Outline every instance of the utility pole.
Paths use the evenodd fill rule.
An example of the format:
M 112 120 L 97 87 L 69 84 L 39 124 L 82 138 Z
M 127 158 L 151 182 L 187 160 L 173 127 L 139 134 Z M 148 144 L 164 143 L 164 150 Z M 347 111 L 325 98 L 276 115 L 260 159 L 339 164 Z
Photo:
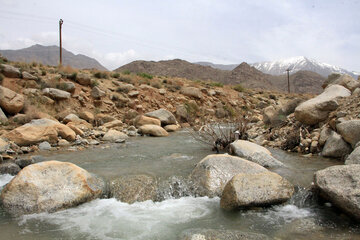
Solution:
M 62 64 L 62 27 L 63 21 L 61 18 L 59 21 L 59 32 L 60 48 L 60 56 L 59 63 L 61 67 Z
M 287 75 L 288 85 L 288 93 L 290 93 L 290 85 L 289 76 L 290 68 L 289 68 L 285 71 L 287 71 Z

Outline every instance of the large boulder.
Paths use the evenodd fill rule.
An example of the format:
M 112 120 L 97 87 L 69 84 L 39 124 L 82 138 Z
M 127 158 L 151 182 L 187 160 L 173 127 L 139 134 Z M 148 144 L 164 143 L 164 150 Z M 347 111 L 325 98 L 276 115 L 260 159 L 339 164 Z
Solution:
M 198 99 L 202 99 L 203 97 L 201 90 L 197 88 L 193 87 L 182 87 L 180 92 L 182 92 L 180 93 L 186 96 L 193 97 Z
M 212 197 L 217 196 L 221 196 L 223 189 L 229 180 L 235 175 L 241 173 L 252 174 L 269 171 L 261 166 L 257 164 L 244 159 L 239 157 L 229 155 L 221 154 L 217 154 L 215 155 L 209 155 L 200 161 L 195 167 L 192 172 L 190 176 L 191 181 L 194 183 L 197 189 L 197 193 L 202 196 L 207 196 Z
M 22 78 L 28 80 L 35 80 L 35 82 L 38 78 L 35 76 L 25 71 L 23 71 L 22 74 Z
M 351 148 L 349 144 L 345 142 L 343 138 L 337 133 L 333 131 L 332 131 L 325 144 L 322 151 L 322 156 L 327 157 L 340 158 L 350 153 L 351 152 Z
M 347 158 L 346 157 L 345 163 L 346 165 L 353 164 L 360 164 L 360 146 L 356 148 L 355 148 Z
M 16 164 L 12 162 L 5 162 L 0 164 L 0 174 L 7 174 L 14 175 L 19 174 L 17 173 L 21 170 L 19 166 Z
M 10 65 L 5 64 L 1 64 L 0 66 L 1 72 L 2 72 L 4 76 L 11 78 L 20 78 L 21 76 L 20 70 L 19 69 L 14 67 Z
M 76 81 L 80 84 L 86 86 L 92 85 L 91 84 L 91 76 L 87 74 L 79 73 L 81 74 L 77 74 Z
M 351 120 L 342 122 L 336 125 L 337 130 L 345 140 L 346 141 L 352 145 L 354 148 L 356 144 L 356 143 L 360 141 L 360 119 L 355 119 L 357 120 Z
M 270 239 L 265 235 L 257 233 L 245 232 L 240 231 L 236 230 L 232 230 L 210 229 L 189 229 L 182 232 L 182 233 L 179 239 L 182 240 L 266 240 Z
M 151 117 L 149 117 L 142 115 L 137 116 L 134 120 L 134 124 L 137 128 L 138 127 L 149 124 L 154 125 L 162 126 L 161 125 L 161 121 L 159 119 Z
M 278 160 L 274 158 L 269 150 L 261 146 L 251 142 L 243 140 L 238 140 L 230 144 L 230 146 L 231 152 L 237 156 L 244 158 L 248 160 L 256 163 L 264 167 L 270 168 L 279 167 L 283 166 L 284 164 Z
M 100 197 L 104 192 L 106 184 L 102 180 L 96 177 L 85 170 L 71 163 L 54 161 L 48 161 L 30 165 L 21 170 L 13 180 L 5 186 L 0 195 L 4 208 L 10 212 L 16 214 L 24 214 L 44 212 L 53 212 L 78 205 Z
M 356 80 L 352 77 L 350 75 L 344 74 L 339 77 L 334 79 L 332 79 L 332 81 L 327 80 L 323 85 L 323 87 L 325 87 L 336 84 L 341 85 L 348 89 L 352 92 L 358 87 L 360 86 L 360 82 Z
M 149 176 L 143 175 L 135 175 L 133 176 L 123 176 L 119 178 L 112 180 L 109 185 L 110 197 L 113 197 L 122 202 L 125 202 L 130 204 L 136 202 L 140 202 L 148 200 L 155 200 L 156 196 L 157 185 L 155 179 Z
M 360 199 L 359 195 L 360 181 L 360 165 L 356 164 L 352 164 L 350 165 L 342 165 L 329 167 L 325 169 L 316 172 L 314 177 L 314 181 L 316 186 L 319 190 L 322 197 L 333 203 L 333 204 L 347 213 L 351 216 L 360 221 Z
M 8 122 L 8 118 L 7 117 L 1 108 L 0 106 L 0 125 L 3 123 L 7 123 Z
M 17 93 L 7 88 L 0 86 L 0 107 L 6 111 L 8 113 L 12 114 L 16 114 L 20 112 L 23 109 L 24 105 L 24 99 L 23 95 Z
M 90 123 L 93 123 L 95 118 L 93 113 L 92 113 L 88 111 L 84 110 L 80 112 L 79 115 L 80 118 L 85 120 Z
M 164 137 L 169 135 L 167 131 L 163 128 L 162 127 L 157 125 L 148 124 L 139 127 L 139 132 L 143 134 L 147 134 L 151 136 L 160 137 Z
M 329 112 L 335 110 L 338 106 L 338 102 L 335 100 L 339 97 L 347 97 L 351 95 L 350 91 L 344 87 L 340 85 L 331 85 L 324 90 L 324 92 L 314 98 L 306 101 L 297 106 L 295 110 L 295 116 L 297 120 L 305 124 L 312 125 L 316 124 L 323 121 L 327 119 Z
M 128 137 L 125 133 L 112 129 L 110 130 L 103 136 L 102 140 L 105 141 L 109 141 L 114 142 L 120 139 L 127 139 Z
M 160 120 L 162 125 L 176 124 L 176 119 L 174 115 L 170 112 L 167 110 L 162 108 L 151 112 L 146 113 L 145 116 L 146 116 L 159 119 Z
M 102 125 L 102 127 L 108 128 L 108 129 L 121 126 L 123 125 L 123 122 L 120 120 L 113 120 L 115 121 L 108 122 Z
M 266 172 L 251 174 L 243 173 L 235 175 L 226 185 L 222 193 L 220 204 L 222 209 L 230 210 L 239 208 L 260 207 L 283 203 L 290 199 L 294 192 L 294 188 L 292 184 L 278 174 L 268 171 Z
M 35 144 L 45 141 L 52 143 L 56 143 L 58 139 L 58 135 L 65 139 L 69 141 L 74 141 L 76 137 L 75 133 L 72 129 L 65 125 L 50 119 L 42 118 L 44 119 L 40 119 L 32 120 L 31 122 L 16 128 L 5 135 L 5 137 L 12 141 L 21 146 Z
M 44 89 L 43 90 L 43 94 L 46 96 L 50 97 L 51 99 L 58 100 L 64 100 L 69 99 L 71 95 L 70 93 L 59 89 L 53 88 L 46 88 Z
M 10 148 L 10 145 L 7 141 L 3 140 L 0 136 L 0 153 L 3 153 Z
M 106 95 L 106 93 L 98 87 L 96 86 L 92 88 L 91 92 L 91 96 L 96 99 L 100 99 L 102 97 Z

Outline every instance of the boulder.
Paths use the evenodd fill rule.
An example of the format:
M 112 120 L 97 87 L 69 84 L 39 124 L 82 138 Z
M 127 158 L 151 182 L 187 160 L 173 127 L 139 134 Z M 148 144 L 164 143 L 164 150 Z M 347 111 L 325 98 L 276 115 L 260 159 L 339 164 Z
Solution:
M 19 166 L 16 164 L 12 162 L 4 162 L 6 163 L 1 163 L 0 166 L 0 174 L 7 174 L 14 175 L 19 174 L 17 173 L 21 170 Z
M 314 125 L 327 119 L 329 112 L 335 110 L 338 106 L 338 102 L 335 100 L 339 97 L 347 97 L 351 95 L 350 91 L 344 87 L 339 85 L 331 85 L 324 90 L 324 92 L 314 98 L 306 101 L 297 106 L 295 110 L 295 118 L 302 123 L 310 125 Z
M 332 131 L 329 127 L 323 127 L 320 133 L 319 141 L 319 145 L 321 146 L 325 146 L 324 145 L 329 137 L 331 135 Z
M 119 139 L 127 139 L 128 137 L 125 133 L 115 130 L 112 129 L 110 130 L 103 136 L 102 140 L 105 141 L 109 141 L 114 142 L 118 140 Z
M 99 88 L 95 86 L 95 87 L 92 88 L 91 92 L 91 96 L 96 99 L 100 99 L 102 97 L 106 95 L 106 93 L 102 90 Z
M 346 159 L 345 163 L 346 165 L 353 164 L 360 164 L 360 146 L 356 148 L 351 152 L 351 153 Z
M 189 116 L 188 110 L 187 109 L 185 105 L 184 104 L 176 106 L 176 113 L 175 113 L 178 118 L 182 121 L 186 122 L 188 120 Z
M 360 219 L 360 200 L 359 196 L 360 180 L 360 165 L 356 164 L 349 165 L 332 166 L 322 170 L 316 172 L 314 178 L 315 185 L 319 190 L 321 196 L 359 221 Z
M 285 202 L 290 199 L 294 192 L 294 188 L 292 184 L 278 174 L 268 171 L 266 172 L 251 174 L 243 173 L 235 175 L 226 185 L 222 193 L 220 204 L 222 209 L 230 210 L 240 208 L 260 207 L 264 207 Z
M 163 128 L 161 126 L 149 124 L 147 124 L 139 127 L 139 132 L 143 134 L 147 134 L 151 136 L 160 137 L 164 137 L 169 135 L 167 131 Z
M 257 164 L 244 159 L 239 157 L 223 154 L 215 154 L 213 155 L 209 155 L 203 159 L 196 165 L 191 174 L 190 178 L 197 188 L 197 193 L 201 196 L 207 196 L 212 197 L 217 196 L 221 196 L 223 189 L 229 180 L 235 175 L 241 173 L 252 174 L 269 171 L 261 166 Z
M 4 112 L 2 110 L 0 106 L 0 125 L 3 123 L 7 123 L 8 121 L 8 119 Z
M 284 164 L 278 160 L 274 158 L 269 150 L 261 146 L 251 142 L 243 140 L 236 140 L 236 141 L 230 144 L 230 146 L 231 152 L 237 156 L 244 158 L 248 160 L 256 163 L 264 167 L 270 168 L 279 167 L 283 166 Z
M 168 132 L 173 132 L 177 131 L 181 128 L 180 125 L 176 124 L 170 124 L 172 125 L 167 125 L 163 128 Z
M 141 93 L 138 91 L 132 90 L 134 91 L 130 91 L 128 94 L 129 97 L 136 97 Z
M 5 135 L 5 137 L 14 142 L 18 145 L 22 146 L 27 145 L 36 144 L 40 142 L 47 141 L 52 143 L 56 143 L 58 139 L 58 135 L 65 139 L 69 141 L 74 141 L 76 136 L 75 132 L 67 126 L 53 120 L 43 118 L 43 119 L 32 120 L 31 122 L 14 129 Z
M 44 89 L 43 90 L 43 94 L 51 98 L 51 99 L 58 100 L 65 100 L 70 98 L 70 93 L 59 89 L 53 88 L 46 88 Z
M 93 114 L 94 113 L 92 113 L 88 111 L 84 110 L 85 111 L 81 111 L 79 114 L 79 117 L 82 119 L 86 120 L 87 122 L 91 123 L 93 122 L 95 118 Z
M 162 125 L 176 124 L 176 119 L 174 115 L 170 112 L 167 110 L 162 108 L 151 112 L 146 113 L 145 116 L 155 118 L 160 120 Z
M 333 131 L 332 131 L 325 144 L 322 151 L 322 156 L 326 157 L 339 158 L 343 157 L 351 152 L 351 148 L 349 144 L 345 142 L 343 138 L 337 133 Z
M 122 83 L 118 83 L 117 91 L 119 92 L 123 92 L 127 93 L 135 89 L 134 85 L 130 84 Z
M 65 146 L 70 146 L 70 144 L 67 140 L 63 139 L 61 139 L 58 141 L 58 145 L 62 147 Z
M 348 89 L 352 92 L 358 87 L 360 86 L 360 82 L 356 80 L 352 77 L 350 75 L 344 74 L 337 78 L 333 79 L 333 81 L 328 82 L 327 80 L 323 85 L 323 87 L 325 87 L 336 84 L 343 86 Z
M 8 113 L 12 114 L 16 114 L 20 112 L 23 109 L 24 105 L 24 99 L 23 95 L 17 93 L 7 88 L 0 86 L 0 107 Z
M 4 187 L 0 195 L 4 208 L 8 211 L 15 214 L 24 214 L 44 212 L 53 212 L 78 205 L 100 197 L 105 192 L 105 182 L 91 174 L 85 170 L 71 163 L 55 161 L 47 161 L 45 162 L 37 163 L 26 167 Z
M 110 197 L 113 197 L 122 202 L 125 202 L 131 204 L 135 202 L 140 202 L 148 200 L 155 200 L 156 196 L 157 185 L 155 179 L 149 176 L 143 175 L 136 175 L 134 176 L 123 176 L 111 181 L 109 186 L 110 190 Z
M 67 124 L 67 123 L 71 122 L 75 123 L 79 123 L 83 121 L 84 121 L 86 120 L 80 119 L 76 114 L 70 113 L 72 114 L 68 114 L 63 120 L 63 123 Z
M 14 67 L 10 65 L 5 64 L 1 64 L 0 67 L 1 71 L 5 77 L 12 78 L 20 78 L 21 76 L 20 70 L 19 69 Z
M 161 125 L 161 121 L 159 119 L 151 117 L 149 117 L 142 115 L 137 116 L 134 120 L 134 124 L 137 128 L 138 127 L 149 124 L 154 125 L 162 126 Z
M 201 90 L 195 87 L 182 87 L 180 91 L 181 93 L 182 94 L 189 97 L 193 97 L 198 99 L 202 99 L 203 97 Z
M 19 158 L 15 160 L 15 164 L 16 164 L 21 168 L 23 168 L 34 163 L 35 162 L 33 158 Z
M 73 93 L 75 90 L 75 84 L 72 82 L 62 82 L 61 85 L 62 90 L 67 91 L 65 92 Z
M 354 147 L 360 140 L 360 119 L 354 119 L 356 120 L 351 120 L 342 122 L 336 125 L 337 130 L 342 137 L 349 143 Z
M 38 80 L 37 77 L 36 77 L 29 73 L 25 71 L 23 71 L 22 74 L 22 78 L 28 80 L 36 80 L 34 81 Z
M 6 141 L 1 138 L 0 139 L 0 153 L 3 153 L 10 148 L 10 144 Z
M 115 121 L 108 122 L 102 125 L 102 127 L 109 128 L 107 129 L 117 127 L 119 126 L 122 126 L 123 124 L 124 123 L 120 120 L 113 120 Z
M 180 238 L 178 239 L 183 240 L 267 240 L 271 239 L 269 238 L 265 235 L 257 233 L 244 232 L 236 230 L 232 230 L 212 229 L 189 229 L 182 232 Z
M 83 136 L 84 136 L 84 132 L 78 127 L 76 126 L 83 126 L 81 125 L 82 124 L 78 125 L 77 124 L 73 122 L 69 122 L 65 125 L 67 126 L 74 131 L 76 135 Z
M 92 85 L 91 84 L 91 76 L 87 74 L 79 73 L 81 74 L 77 74 L 76 81 L 80 84 L 86 86 Z
M 51 150 L 51 145 L 46 141 L 42 142 L 39 144 L 39 149 L 42 150 Z

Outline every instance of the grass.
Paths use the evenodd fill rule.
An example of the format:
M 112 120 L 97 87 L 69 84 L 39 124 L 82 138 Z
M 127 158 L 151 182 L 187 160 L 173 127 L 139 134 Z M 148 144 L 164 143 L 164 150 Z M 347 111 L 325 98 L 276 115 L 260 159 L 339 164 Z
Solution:
M 239 92 L 244 92 L 245 90 L 245 88 L 240 84 L 238 84 L 234 86 L 233 89 Z
M 111 76 L 113 78 L 119 78 L 120 76 L 120 74 L 118 73 L 112 73 Z
M 94 79 L 92 79 L 90 84 L 92 88 L 93 87 L 100 85 L 99 84 L 98 80 Z
M 130 77 L 124 76 L 120 76 L 118 79 L 119 81 L 127 83 L 131 83 L 132 81 Z
M 222 87 L 225 85 L 223 83 L 217 82 L 212 82 L 208 83 L 209 86 L 216 87 Z
M 124 70 L 122 73 L 125 75 L 130 75 L 132 73 L 128 70 Z
M 108 79 L 109 77 L 109 76 L 107 72 L 102 72 L 100 71 L 95 73 L 92 75 L 96 78 L 101 79 Z
M 237 113 L 235 109 L 229 105 L 224 105 L 224 107 L 223 107 L 226 112 L 227 112 L 230 117 L 236 117 L 237 115 Z
M 138 73 L 137 76 L 139 76 L 143 78 L 152 79 L 153 79 L 153 76 L 149 74 L 145 73 Z

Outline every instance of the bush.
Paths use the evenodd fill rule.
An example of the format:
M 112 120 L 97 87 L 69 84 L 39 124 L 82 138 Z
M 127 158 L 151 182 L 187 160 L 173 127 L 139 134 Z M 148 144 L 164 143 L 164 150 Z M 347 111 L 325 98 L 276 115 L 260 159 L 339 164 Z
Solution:
M 209 86 L 216 87 L 223 87 L 224 86 L 223 83 L 217 82 L 212 82 L 208 83 Z
M 226 112 L 227 112 L 230 117 L 235 117 L 237 114 L 234 108 L 229 105 L 226 105 L 223 107 Z
M 131 72 L 128 70 L 126 70 L 122 72 L 124 75 L 130 75 Z
M 42 70 L 41 73 L 42 76 L 46 76 L 47 72 L 44 70 Z
M 4 78 L 4 77 L 1 73 L 0 75 L 0 84 L 1 84 Z
M 119 78 L 120 76 L 120 74 L 118 73 L 112 73 L 111 77 L 114 78 Z
M 235 90 L 239 92 L 244 92 L 245 90 L 245 88 L 240 84 L 236 85 L 232 88 Z
M 33 67 L 37 67 L 38 65 L 38 63 L 34 61 L 32 62 L 31 63 L 32 68 Z
M 120 92 L 127 93 L 129 92 L 129 89 L 128 88 L 118 87 L 116 90 L 116 92 Z
M 99 83 L 96 79 L 92 79 L 90 84 L 92 88 L 93 87 L 100 85 L 99 84 Z
M 126 77 L 120 76 L 118 79 L 119 81 L 127 83 L 131 83 L 132 81 L 130 77 Z
M 67 75 L 67 78 L 71 80 L 76 81 L 77 75 L 77 73 L 75 72 L 70 75 Z
M 94 77 L 100 79 L 108 79 L 109 77 L 107 73 L 105 72 L 99 72 L 101 71 L 94 73 Z
M 153 76 L 149 74 L 145 73 L 138 73 L 137 75 L 141 77 L 149 79 L 153 79 Z

